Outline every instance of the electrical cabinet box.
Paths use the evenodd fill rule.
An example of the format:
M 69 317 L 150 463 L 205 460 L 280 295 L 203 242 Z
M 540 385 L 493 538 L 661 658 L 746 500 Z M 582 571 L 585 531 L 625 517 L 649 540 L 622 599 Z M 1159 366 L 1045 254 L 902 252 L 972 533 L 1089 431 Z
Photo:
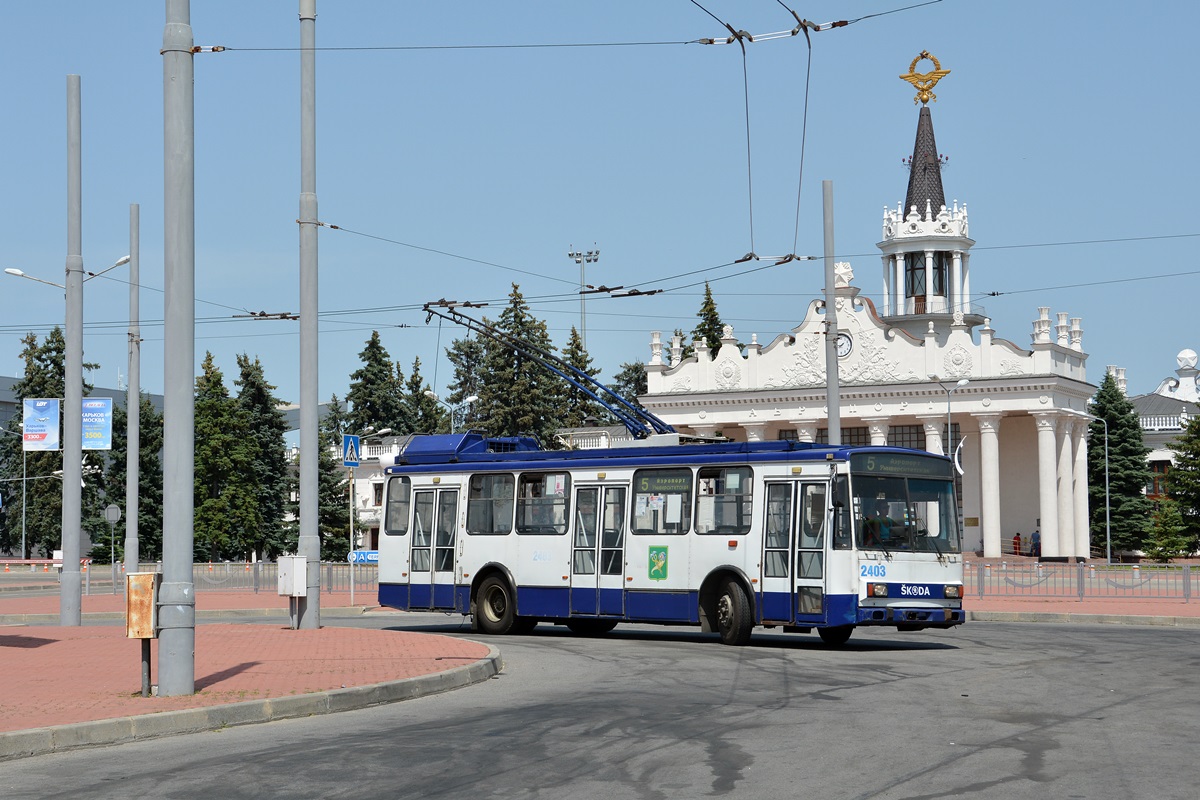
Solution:
M 281 556 L 277 558 L 278 578 L 278 592 L 279 596 L 305 597 L 307 592 L 307 560 L 305 556 Z
M 151 639 L 157 637 L 157 601 L 162 575 L 156 572 L 127 573 L 126 580 L 126 606 L 127 638 Z

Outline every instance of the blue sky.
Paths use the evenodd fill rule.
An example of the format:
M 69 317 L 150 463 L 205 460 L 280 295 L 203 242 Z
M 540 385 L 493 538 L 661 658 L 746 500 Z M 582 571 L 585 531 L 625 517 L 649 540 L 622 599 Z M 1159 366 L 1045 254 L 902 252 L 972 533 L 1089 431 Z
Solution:
M 561 346 L 580 317 L 578 267 L 566 255 L 570 247 L 601 250 L 587 283 L 669 290 L 647 298 L 588 297 L 586 337 L 594 361 L 609 379 L 622 362 L 648 359 L 651 330 L 693 329 L 707 277 L 722 316 L 741 339 L 766 342 L 797 324 L 823 284 L 821 260 L 763 269 L 764 264 L 725 266 L 746 253 L 821 255 L 821 181 L 834 181 L 837 259 L 851 262 L 865 294 L 879 293 L 881 211 L 902 201 L 918 112 L 912 87 L 897 78 L 923 49 L 951 70 L 931 104 L 938 146 L 950 159 L 943 177 L 947 199 L 968 205 L 973 239 L 972 287 L 999 336 L 1026 347 L 1039 305 L 1082 319 L 1089 380 L 1098 384 L 1108 363 L 1127 367 L 1130 393 L 1148 392 L 1174 371 L 1177 351 L 1200 346 L 1189 308 L 1200 280 L 1200 229 L 1193 217 L 1197 176 L 1194 33 L 1200 26 L 1200 4 L 1156 3 L 1150 15 L 1116 2 L 994 0 L 819 2 L 790 6 L 813 22 L 870 17 L 813 35 L 806 128 L 803 123 L 808 48 L 802 35 L 747 45 L 754 242 L 750 229 L 742 53 L 736 45 L 665 44 L 612 47 L 394 49 L 413 46 L 687 42 L 726 31 L 691 0 L 605 0 L 429 3 L 318 0 L 317 45 L 317 67 L 317 188 L 320 220 L 344 229 L 320 232 L 320 396 L 343 395 L 372 329 L 407 373 L 415 356 L 439 394 L 452 375 L 440 351 L 462 331 L 425 322 L 420 304 L 441 298 L 501 304 L 515 281 Z M 130 203 L 140 204 L 144 389 L 162 392 L 163 2 L 63 2 L 6 6 L 1 36 L 0 264 L 61 283 L 66 252 L 66 74 L 82 75 L 84 269 L 98 271 L 128 252 Z M 234 313 L 298 310 L 299 76 L 297 1 L 210 0 L 191 4 L 195 43 L 230 49 L 195 57 L 197 367 L 209 349 L 232 383 L 239 352 L 259 357 L 283 400 L 296 400 L 299 384 L 297 322 L 235 320 Z M 127 272 L 120 268 L 85 285 L 85 358 L 102 364 L 92 382 L 113 387 L 126 367 Z M 21 334 L 63 322 L 62 293 L 31 282 L 0 275 L 0 375 L 18 375 Z M 795 21 L 777 0 L 705 0 L 704 9 L 757 36 L 790 28 Z

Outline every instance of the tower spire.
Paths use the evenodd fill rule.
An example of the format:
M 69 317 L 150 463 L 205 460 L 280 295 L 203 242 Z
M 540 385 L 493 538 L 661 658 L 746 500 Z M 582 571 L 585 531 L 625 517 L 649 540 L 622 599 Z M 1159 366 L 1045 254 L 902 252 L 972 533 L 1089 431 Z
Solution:
M 918 214 L 936 216 L 946 201 L 941 178 L 942 161 L 936 147 L 931 114 L 927 105 L 929 101 L 936 101 L 937 97 L 931 89 L 951 71 L 942 69 L 938 60 L 926 51 L 922 51 L 919 56 L 911 62 L 909 72 L 899 77 L 918 89 L 914 102 L 922 102 L 913 153 L 909 163 L 910 175 L 903 214 L 908 215 L 915 205 Z M 926 59 L 931 61 L 934 68 L 927 73 L 916 73 L 917 63 Z

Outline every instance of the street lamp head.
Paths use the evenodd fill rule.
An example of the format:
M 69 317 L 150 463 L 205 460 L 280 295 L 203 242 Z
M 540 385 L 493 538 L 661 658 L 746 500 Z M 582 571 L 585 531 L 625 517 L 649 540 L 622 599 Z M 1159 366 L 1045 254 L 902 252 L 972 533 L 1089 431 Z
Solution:
M 439 400 L 437 393 L 431 390 L 426 390 L 422 393 L 427 397 L 434 400 Z
M 7 268 L 4 270 L 6 274 L 15 276 L 20 277 L 24 277 L 25 273 L 21 270 L 16 268 Z
M 956 388 L 961 388 L 965 386 L 970 382 L 968 378 L 961 378 L 956 384 Z
M 463 405 L 469 404 L 475 402 L 480 398 L 476 395 L 471 395 L 463 400 Z
M 131 255 L 125 255 L 116 261 L 113 265 L 114 267 L 121 266 L 129 263 L 131 259 Z
M 386 427 L 375 432 L 371 435 L 378 436 L 382 436 L 392 432 L 392 428 Z

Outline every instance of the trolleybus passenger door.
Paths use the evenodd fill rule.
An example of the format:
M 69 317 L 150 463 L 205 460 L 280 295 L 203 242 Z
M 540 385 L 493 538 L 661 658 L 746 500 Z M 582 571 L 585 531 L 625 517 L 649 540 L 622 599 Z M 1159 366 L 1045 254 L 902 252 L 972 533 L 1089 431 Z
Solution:
M 797 622 L 814 621 L 824 621 L 826 612 L 825 608 L 826 568 L 827 547 L 830 543 L 829 529 L 831 522 L 828 484 L 824 482 L 805 482 L 798 485 L 799 500 L 796 530 L 795 587 L 796 605 L 794 609 Z
M 572 615 L 624 615 L 625 519 L 626 487 L 580 487 L 576 489 L 572 546 L 572 569 L 570 611 Z
M 793 580 L 791 566 L 794 562 L 794 512 L 796 484 L 789 482 L 767 482 L 766 487 L 766 511 L 764 521 L 763 550 L 761 564 L 761 596 L 759 602 L 763 622 L 791 622 L 793 607 L 792 592 Z
M 458 495 L 456 488 L 435 490 L 420 490 L 413 493 L 413 518 L 411 552 L 410 609 L 453 608 L 454 575 Z

